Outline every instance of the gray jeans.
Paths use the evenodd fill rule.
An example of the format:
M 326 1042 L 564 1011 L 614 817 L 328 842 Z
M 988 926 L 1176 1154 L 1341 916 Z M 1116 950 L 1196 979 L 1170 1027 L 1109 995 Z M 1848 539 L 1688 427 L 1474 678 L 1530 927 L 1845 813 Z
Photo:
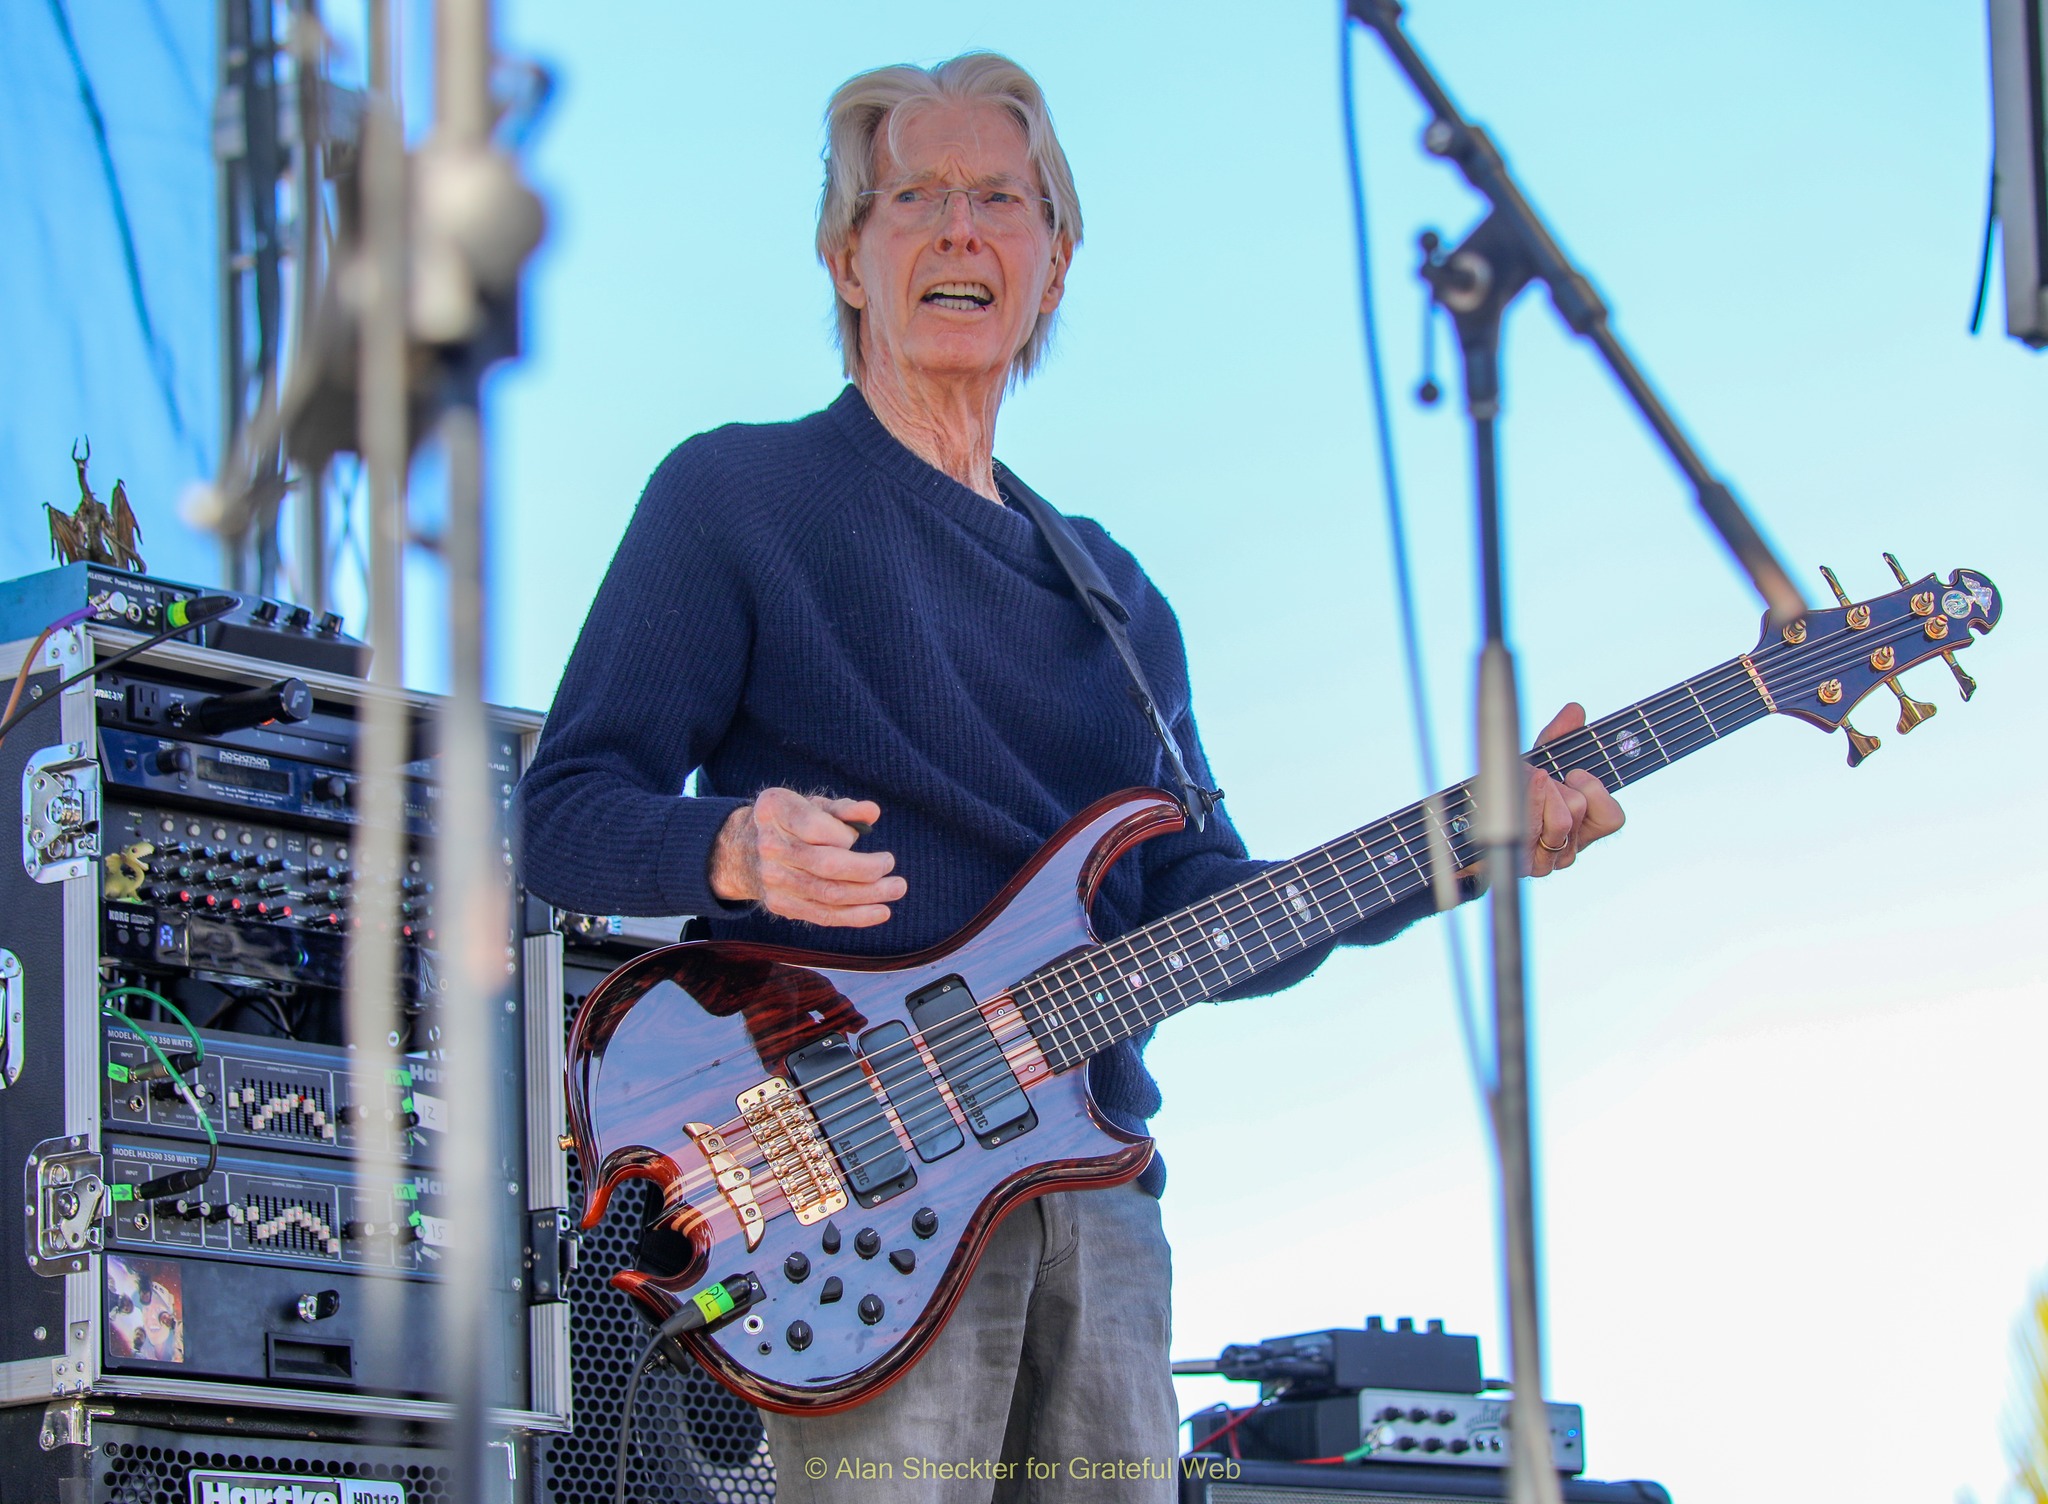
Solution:
M 1012 1212 L 995 1232 L 947 1327 L 909 1374 L 867 1404 L 824 1418 L 766 1415 L 768 1441 L 777 1467 L 777 1499 L 792 1504 L 840 1504 L 876 1500 L 891 1504 L 1069 1504 L 1169 1504 L 1174 1499 L 1178 1416 L 1169 1368 L 1171 1267 L 1157 1200 L 1132 1185 L 1043 1196 Z

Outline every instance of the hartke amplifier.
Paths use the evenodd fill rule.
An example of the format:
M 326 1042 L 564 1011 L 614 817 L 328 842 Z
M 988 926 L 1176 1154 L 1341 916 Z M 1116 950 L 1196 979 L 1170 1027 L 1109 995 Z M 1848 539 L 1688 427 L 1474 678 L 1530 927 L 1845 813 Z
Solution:
M 1473 1468 L 1468 1470 L 1371 1462 L 1343 1467 L 1237 1460 L 1203 1454 L 1182 1459 L 1180 1504 L 1309 1504 L 1315 1500 L 1336 1504 L 1453 1504 L 1457 1501 L 1496 1501 L 1506 1499 L 1507 1473 L 1503 1470 Z M 1671 1504 L 1670 1496 L 1658 1483 L 1642 1481 L 1605 1482 L 1560 1478 L 1565 1504 Z
M 292 1417 L 248 1407 L 236 1414 L 175 1406 L 74 1400 L 0 1410 L 0 1499 L 7 1504 L 453 1504 L 452 1458 L 421 1427 L 379 1426 L 353 1417 Z M 531 1498 L 524 1436 L 493 1431 L 479 1504 L 523 1504 Z

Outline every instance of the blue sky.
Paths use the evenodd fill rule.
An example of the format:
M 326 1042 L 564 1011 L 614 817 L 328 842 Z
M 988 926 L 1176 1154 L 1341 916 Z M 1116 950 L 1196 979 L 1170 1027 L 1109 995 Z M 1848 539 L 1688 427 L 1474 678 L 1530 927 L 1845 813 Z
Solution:
M 2042 1054 L 2037 696 L 2023 677 L 2039 643 L 2042 362 L 1999 338 L 1966 338 L 1989 150 L 1982 17 L 1968 6 L 1417 5 L 1411 29 L 1610 299 L 1623 336 L 1816 593 L 1823 561 L 1861 594 L 1884 586 L 1883 548 L 1918 569 L 1984 568 L 2013 603 L 2007 624 L 1972 655 L 1984 692 L 1963 708 L 1939 668 L 1911 681 L 1941 714 L 1851 774 L 1840 742 L 1777 719 L 1631 792 L 1628 831 L 1532 896 L 1553 1391 L 1586 1404 L 1593 1473 L 1661 1478 L 1680 1499 L 1925 1499 L 1996 1490 L 2009 1322 L 2048 1249 L 2030 1128 Z M 1088 215 L 1053 360 L 1005 411 L 998 452 L 1047 496 L 1102 521 L 1147 564 L 1184 619 L 1206 740 L 1254 850 L 1288 855 L 1417 792 L 1364 394 L 1329 6 L 957 4 L 624 7 L 602 28 L 543 4 L 513 7 L 507 36 L 557 65 L 563 89 L 531 163 L 556 218 L 531 280 L 532 358 L 496 388 L 502 693 L 543 704 L 640 484 L 672 443 L 707 426 L 808 412 L 837 391 L 827 286 L 810 252 L 823 98 L 859 68 L 990 45 L 1025 61 L 1047 87 Z M 1287 997 L 1184 1017 L 1155 1042 L 1176 1260 L 1176 1351 L 1403 1312 L 1482 1334 L 1501 1368 L 1490 1163 L 1457 1046 L 1439 937 L 1418 930 L 1379 953 L 1341 956 Z M 1514 620 L 1532 726 L 1567 696 L 1610 709 L 1749 647 L 1757 608 L 1598 365 L 1533 297 L 1512 315 L 1505 450 Z M 1359 70 L 1378 286 L 1394 380 L 1415 381 L 1420 344 L 1413 234 L 1474 221 L 1471 195 L 1415 146 L 1421 115 L 1369 43 Z M 1404 402 L 1397 413 L 1446 763 L 1469 764 L 1469 510 L 1462 427 Z M 1720 1420 L 1738 1402 L 1763 1419 L 1731 1444 Z
M 1819 599 L 1824 562 L 1859 596 L 1885 588 L 1884 548 L 1916 571 L 1981 568 L 2004 589 L 2008 620 L 1964 659 L 1984 688 L 1964 707 L 1938 665 L 1908 682 L 1940 715 L 1904 739 L 1874 701 L 1856 719 L 1886 745 L 1851 773 L 1840 740 L 1776 718 L 1629 792 L 1629 829 L 1530 894 L 1552 1392 L 1587 1406 L 1591 1473 L 1661 1479 L 1681 1501 L 1996 1497 L 2011 1320 L 2048 1257 L 2038 1151 L 2043 1022 L 2043 698 L 2025 676 L 2042 658 L 2044 362 L 1995 334 L 1966 337 L 1990 147 L 1982 8 L 1746 0 L 1719 7 L 1422 0 L 1410 29 L 1609 299 L 1623 337 Z M 528 164 L 554 220 L 528 282 L 529 358 L 492 381 L 496 695 L 543 707 L 642 482 L 673 443 L 720 422 L 794 417 L 838 391 L 828 287 L 810 252 L 823 99 L 850 72 L 988 45 L 1021 59 L 1046 85 L 1088 215 L 1052 360 L 1006 409 L 998 452 L 1044 495 L 1102 522 L 1143 560 L 1183 618 L 1206 742 L 1254 851 L 1286 856 L 1418 793 L 1365 394 L 1340 134 L 1333 6 L 1043 2 L 567 6 L 509 4 L 505 42 L 556 67 L 562 87 Z M 1491 1370 L 1503 1369 L 1489 1155 L 1456 1038 L 1440 937 L 1426 926 L 1375 953 L 1342 955 L 1286 997 L 1187 1015 L 1154 1043 L 1176 1260 L 1176 1351 L 1404 1313 L 1483 1335 Z M 1568 696 L 1604 712 L 1749 647 L 1758 609 L 1637 421 L 1538 294 L 1511 316 L 1504 446 L 1513 623 L 1531 728 Z M 58 453 L 82 424 L 150 455 L 155 527 L 179 573 L 212 557 L 169 516 L 181 471 L 142 364 L 120 352 L 121 303 L 27 342 L 47 380 L 16 366 L 1 455 Z M 1414 233 L 1467 228 L 1477 202 L 1416 144 L 1423 118 L 1369 40 L 1357 55 L 1378 298 L 1396 387 L 1420 374 Z M 1458 417 L 1396 404 L 1443 761 L 1469 767 L 1469 479 Z M 42 205 L 49 263 L 105 251 L 105 211 L 91 182 L 18 150 L 0 187 Z M 163 272 L 199 312 L 181 350 L 205 370 L 204 178 L 164 191 Z M 129 90 L 116 140 L 204 142 L 156 57 L 161 98 Z M 63 77 L 20 63 L 8 107 L 76 134 Z M 438 676 L 431 570 L 418 570 L 412 679 Z M 14 504 L 0 547 L 23 570 L 42 556 L 19 516 L 38 491 Z M 134 27 L 95 43 L 110 69 L 162 42 Z M 424 58 L 424 7 L 407 28 L 415 80 Z M 1225 1388 L 1189 1383 L 1188 1409 Z

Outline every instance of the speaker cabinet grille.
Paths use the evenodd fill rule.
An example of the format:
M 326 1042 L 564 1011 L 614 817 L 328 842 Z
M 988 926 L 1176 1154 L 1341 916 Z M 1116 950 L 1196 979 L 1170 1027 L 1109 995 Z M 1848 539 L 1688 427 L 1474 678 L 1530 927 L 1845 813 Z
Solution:
M 634 1263 L 646 1208 L 644 1198 L 621 1193 L 599 1226 L 584 1234 L 576 1269 L 564 1283 L 571 1306 L 572 1432 L 536 1438 L 538 1504 L 611 1504 L 624 1393 L 631 1365 L 653 1331 L 628 1298 L 608 1284 L 609 1274 Z M 716 1383 L 679 1347 L 670 1347 L 666 1364 L 657 1364 L 642 1380 L 636 1402 L 635 1439 L 628 1491 L 637 1504 L 745 1504 L 773 1499 L 776 1481 L 759 1412 Z M 572 1154 L 569 1181 L 571 1206 L 582 1205 L 582 1177 Z

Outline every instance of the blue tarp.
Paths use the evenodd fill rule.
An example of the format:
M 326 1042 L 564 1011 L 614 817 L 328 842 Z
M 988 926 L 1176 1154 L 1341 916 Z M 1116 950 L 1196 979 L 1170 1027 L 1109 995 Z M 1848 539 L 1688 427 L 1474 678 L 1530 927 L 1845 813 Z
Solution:
M 69 453 L 75 440 L 91 437 L 93 486 L 104 501 L 122 478 L 144 531 L 143 553 L 153 573 L 208 583 L 220 575 L 217 545 L 177 521 L 177 499 L 187 483 L 212 471 L 218 454 L 220 418 L 215 180 L 211 142 L 216 6 L 176 0 L 8 0 L 0 6 L 0 579 L 50 565 L 43 502 L 69 509 L 78 499 Z

